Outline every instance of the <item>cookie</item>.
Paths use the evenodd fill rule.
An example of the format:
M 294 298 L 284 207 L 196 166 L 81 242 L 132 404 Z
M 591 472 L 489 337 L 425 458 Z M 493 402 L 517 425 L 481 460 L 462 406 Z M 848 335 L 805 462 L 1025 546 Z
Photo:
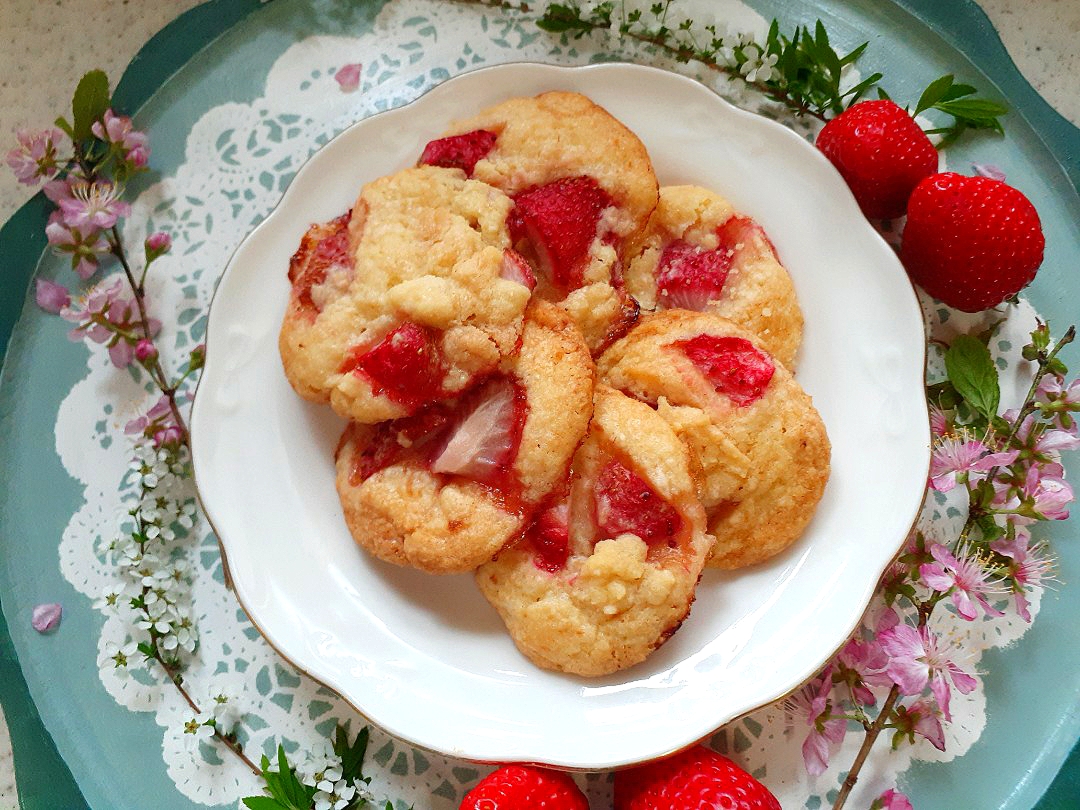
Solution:
M 623 291 L 621 275 L 629 244 L 637 240 L 657 203 L 658 185 L 645 147 L 629 129 L 585 96 L 568 92 L 550 92 L 529 98 L 512 98 L 454 125 L 445 136 L 426 145 L 420 162 L 453 167 L 506 193 L 515 200 L 508 223 L 512 240 L 538 273 L 538 295 L 561 303 L 575 320 L 595 353 L 625 331 L 636 317 L 636 303 Z
M 715 193 L 697 186 L 662 187 L 658 203 L 641 238 L 631 248 L 633 255 L 626 273 L 626 287 L 646 311 L 678 308 L 718 313 L 757 335 L 768 352 L 789 369 L 793 369 L 802 335 L 803 320 L 791 279 L 762 228 L 750 218 L 735 211 L 731 204 Z
M 786 368 L 767 353 L 763 340 L 716 314 L 671 310 L 645 316 L 632 332 L 612 346 L 598 361 L 599 380 L 657 408 L 657 412 L 682 438 L 693 453 L 698 469 L 699 493 L 708 515 L 708 530 L 716 538 L 710 564 L 722 568 L 737 568 L 763 561 L 785 549 L 803 533 L 822 497 L 829 474 L 830 447 L 825 427 L 810 398 Z
M 433 400 L 453 397 L 496 367 L 518 347 L 531 289 L 521 270 L 525 263 L 511 248 L 506 219 L 513 201 L 487 184 L 465 178 L 457 171 L 432 166 L 404 170 L 366 184 L 349 216 L 311 227 L 290 264 L 291 292 L 278 341 L 285 375 L 298 394 L 315 402 L 327 402 L 341 415 L 363 424 L 407 416 Z
M 576 455 L 562 496 L 551 500 L 522 537 L 476 571 L 476 579 L 482 593 L 498 611 L 520 651 L 540 667 L 585 676 L 601 676 L 642 661 L 676 631 L 686 617 L 712 540 L 704 532 L 705 516 L 695 492 L 690 455 L 675 433 L 651 408 L 603 385 L 597 387 L 590 433 Z
M 471 570 L 490 559 L 507 541 L 521 533 L 530 514 L 564 479 L 570 460 L 586 432 L 591 410 L 594 368 L 582 339 L 564 312 L 547 302 L 537 301 L 529 306 L 519 354 L 505 360 L 497 373 L 452 401 L 433 402 L 412 416 L 376 425 L 350 424 L 341 439 L 336 458 L 336 483 L 347 526 L 358 544 L 383 560 L 435 573 L 458 573 Z

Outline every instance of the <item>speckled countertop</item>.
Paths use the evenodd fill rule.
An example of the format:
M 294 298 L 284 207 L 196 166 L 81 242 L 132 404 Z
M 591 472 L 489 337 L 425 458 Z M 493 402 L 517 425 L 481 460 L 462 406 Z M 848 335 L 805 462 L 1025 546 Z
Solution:
M 183 12 L 199 4 L 200 0 L 171 0 L 164 2 L 133 0 L 0 0 L 0 28 L 8 43 L 0 54 L 0 154 L 6 153 L 16 127 L 42 128 L 68 108 L 73 87 L 86 71 L 101 67 L 110 77 L 117 78 L 140 48 L 160 29 Z M 999 33 L 1011 57 L 1034 88 L 1067 119 L 1080 126 L 1080 50 L 1075 45 L 1080 36 L 1080 0 L 981 0 L 980 4 Z M 10 759 L 11 753 L 2 713 L 0 709 L 0 810 L 17 809 Z M 6 221 L 34 192 L 18 184 L 10 172 L 0 169 L 0 222 Z

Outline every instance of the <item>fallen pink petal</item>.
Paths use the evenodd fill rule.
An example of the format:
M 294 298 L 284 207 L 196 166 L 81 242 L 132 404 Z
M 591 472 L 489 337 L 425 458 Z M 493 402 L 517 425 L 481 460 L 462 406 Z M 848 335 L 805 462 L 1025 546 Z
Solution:
M 31 619 L 31 624 L 36 631 L 43 634 L 54 630 L 60 623 L 62 616 L 62 606 L 58 603 L 45 603 L 34 606 Z
M 38 306 L 49 313 L 58 314 L 70 304 L 70 295 L 68 289 L 62 285 L 43 279 L 37 279 L 35 289 L 35 300 Z
M 359 88 L 360 84 L 362 65 L 361 63 L 349 63 L 338 69 L 334 76 L 339 85 L 342 92 L 354 92 Z

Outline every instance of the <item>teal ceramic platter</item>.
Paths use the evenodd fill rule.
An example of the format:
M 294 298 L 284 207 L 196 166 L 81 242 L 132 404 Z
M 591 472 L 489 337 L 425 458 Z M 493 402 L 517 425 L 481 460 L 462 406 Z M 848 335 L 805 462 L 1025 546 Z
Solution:
M 86 484 L 69 472 L 93 458 L 108 430 L 95 424 L 124 416 L 100 413 L 86 423 L 85 454 L 70 451 L 80 440 L 57 430 L 62 404 L 87 376 L 87 350 L 64 339 L 64 325 L 38 311 L 27 293 L 33 273 L 62 280 L 61 263 L 44 251 L 45 203 L 35 198 L 0 231 L 5 266 L 0 303 L 0 339 L 7 343 L 0 389 L 0 515 L 4 540 L 0 555 L 0 697 L 12 736 L 21 801 L 25 808 L 180 808 L 236 805 L 221 785 L 192 785 L 219 766 L 203 758 L 202 777 L 178 769 L 159 715 L 122 706 L 104 686 L 96 667 L 104 624 L 62 549 L 72 516 L 89 505 Z M 777 16 L 789 26 L 824 19 L 839 49 L 870 40 L 864 70 L 882 70 L 893 96 L 910 100 L 931 78 L 950 72 L 1009 102 L 1008 138 L 970 137 L 949 152 L 950 165 L 963 171 L 971 160 L 1000 165 L 1040 208 L 1048 238 L 1047 262 L 1028 294 L 1034 306 L 1058 328 L 1075 321 L 1080 211 L 1080 133 L 1051 111 L 1018 75 L 979 9 L 970 3 L 762 2 L 749 4 L 767 18 Z M 1015 644 L 983 656 L 986 726 L 968 753 L 948 763 L 916 763 L 900 780 L 917 807 L 1031 808 L 1051 785 L 1080 733 L 1080 650 L 1074 617 L 1080 614 L 1080 529 L 1070 522 L 1042 529 L 1060 553 L 1060 588 L 1046 594 L 1034 627 Z M 154 170 L 144 189 L 191 169 L 189 135 L 208 112 L 228 104 L 250 105 L 285 76 L 274 65 L 298 42 L 311 42 L 312 83 L 325 82 L 329 54 L 343 39 L 367 36 L 386 9 L 382 3 L 219 2 L 191 11 L 149 43 L 118 86 L 117 99 L 151 135 Z M 396 106 L 457 72 L 543 46 L 555 61 L 589 61 L 588 43 L 561 42 L 525 25 L 495 30 L 500 18 L 477 11 L 473 23 L 461 24 L 461 9 L 433 6 L 426 15 L 407 16 L 385 46 L 355 54 L 365 66 L 364 104 Z M 238 183 L 235 221 L 170 223 L 165 210 L 144 211 L 149 220 L 184 230 L 189 244 L 221 251 L 220 261 L 190 268 L 188 282 L 198 288 L 182 308 L 184 340 L 199 341 L 206 305 L 201 292 L 221 272 L 233 246 L 265 213 L 261 201 L 280 194 L 299 161 L 251 175 L 252 195 L 248 203 Z M 427 783 L 433 770 L 447 775 L 429 793 L 434 810 L 455 806 L 454 798 L 477 772 L 466 764 L 444 765 L 386 739 L 373 752 L 373 762 L 397 783 Z M 327 92 L 322 103 L 338 106 L 319 128 L 299 109 L 295 122 L 250 106 L 252 121 L 274 121 L 281 133 L 261 132 L 270 156 L 295 126 L 313 136 L 308 153 L 349 123 L 363 105 Z M 289 697 L 310 707 L 334 698 L 302 693 L 288 668 L 270 665 L 250 671 L 265 704 L 258 717 L 289 717 Z M 29 628 L 29 610 L 42 601 L 61 601 L 66 613 L 59 632 L 42 638 Z M 1076 807 L 1075 756 L 1040 807 Z M 211 607 L 231 625 L 246 625 L 235 603 L 220 601 Z M 215 571 L 216 545 L 211 538 L 197 548 L 199 564 Z M 238 137 L 238 167 L 264 157 Z

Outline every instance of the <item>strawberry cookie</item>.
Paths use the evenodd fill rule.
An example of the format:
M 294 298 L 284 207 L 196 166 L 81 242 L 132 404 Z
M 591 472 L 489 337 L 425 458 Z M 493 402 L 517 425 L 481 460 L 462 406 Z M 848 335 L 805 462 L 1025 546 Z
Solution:
M 589 676 L 604 675 L 640 662 L 675 632 L 688 613 L 712 540 L 704 531 L 706 518 L 695 491 L 690 455 L 673 430 L 651 408 L 603 385 L 597 387 L 590 433 L 576 454 L 561 496 L 551 498 L 522 537 L 475 572 L 480 589 L 502 617 L 516 645 L 534 663 L 548 669 Z
M 823 423 L 811 400 L 788 370 L 768 353 L 763 340 L 717 314 L 672 310 L 646 316 L 631 333 L 611 347 L 598 361 L 599 380 L 653 406 L 690 448 L 698 468 L 698 491 L 708 516 L 708 529 L 715 539 L 710 565 L 732 569 L 760 562 L 782 551 L 801 535 L 814 513 L 829 476 L 830 446 Z
M 644 310 L 675 309 L 716 312 L 756 334 L 769 352 L 789 368 L 793 368 L 802 335 L 803 320 L 791 278 L 779 260 L 770 240 L 756 221 L 735 211 L 731 204 L 717 194 L 696 186 L 676 186 L 661 188 L 659 202 L 641 238 L 633 246 L 633 258 L 626 273 L 626 286 Z
M 594 369 L 588 350 L 566 314 L 547 302 L 537 301 L 529 306 L 519 354 L 505 360 L 495 374 L 453 399 L 432 402 L 412 415 L 375 425 L 351 424 L 345 431 L 336 454 L 337 487 L 348 527 L 357 543 L 383 560 L 435 573 L 458 573 L 471 570 L 490 559 L 506 542 L 522 531 L 527 518 L 564 478 L 572 456 L 586 432 L 591 409 Z
M 534 97 L 510 99 L 456 124 L 445 136 L 426 145 L 420 163 L 455 168 L 506 193 L 515 201 L 508 222 L 511 239 L 537 271 L 539 295 L 562 305 L 581 328 L 591 349 L 597 351 L 624 331 L 636 317 L 636 304 L 622 289 L 621 275 L 628 244 L 639 236 L 657 202 L 658 187 L 649 156 L 639 138 L 602 108 L 579 93 L 549 92 Z
M 365 424 L 408 416 L 430 401 L 454 397 L 516 350 L 523 327 L 523 314 L 531 294 L 532 279 L 524 260 L 511 248 L 506 219 L 513 203 L 503 192 L 449 169 L 428 166 L 405 170 L 366 184 L 350 214 L 311 227 L 291 261 L 289 275 L 292 288 L 279 337 L 279 348 L 286 375 L 293 388 L 306 399 L 328 403 L 341 415 Z

